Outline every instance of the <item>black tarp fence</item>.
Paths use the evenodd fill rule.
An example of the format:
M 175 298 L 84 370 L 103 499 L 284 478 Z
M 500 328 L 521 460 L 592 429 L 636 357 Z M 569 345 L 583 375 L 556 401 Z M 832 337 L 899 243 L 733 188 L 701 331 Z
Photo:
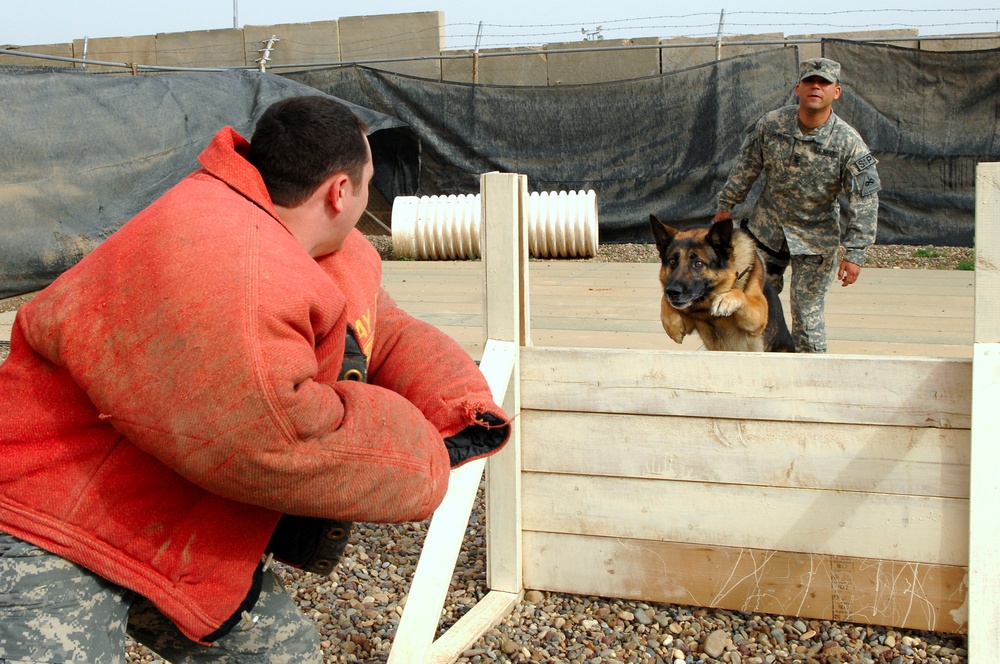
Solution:
M 60 69 L 0 67 L 0 298 L 44 287 L 164 191 L 197 167 L 196 157 L 220 127 L 229 124 L 248 137 L 260 113 L 277 99 L 303 94 L 328 94 L 352 103 L 373 130 L 370 135 L 376 166 L 375 186 L 391 204 L 395 196 L 475 193 L 480 173 L 496 170 L 526 174 L 531 191 L 596 190 L 598 198 L 601 242 L 649 242 L 648 216 L 651 212 L 678 227 L 707 222 L 745 134 L 762 113 L 795 101 L 792 93 L 797 77 L 798 49 L 788 46 L 646 78 L 591 85 L 524 87 L 445 83 L 358 67 L 318 69 L 279 76 L 246 71 L 120 76 L 87 74 Z M 823 54 L 841 62 L 844 93 L 834 109 L 862 133 L 878 160 L 882 184 L 878 242 L 884 244 L 972 246 L 973 241 L 976 163 L 1000 159 L 1000 50 L 935 52 L 841 40 L 824 40 Z M 746 214 L 754 194 L 735 214 Z
M 976 163 L 1000 160 L 1000 49 L 956 52 L 940 52 L 828 39 L 823 44 L 823 55 L 841 62 L 843 95 L 834 105 L 835 111 L 861 133 L 879 162 L 878 168 L 883 187 L 880 198 L 878 243 L 889 244 L 973 246 L 974 234 L 975 184 Z
M 576 86 L 522 87 L 445 83 L 357 67 L 307 71 L 286 75 L 323 91 L 397 117 L 412 126 L 422 141 L 421 195 L 474 193 L 480 173 L 495 170 L 526 174 L 531 191 L 594 189 L 598 196 L 601 242 L 649 241 L 648 216 L 651 212 L 678 227 L 707 222 L 747 129 L 763 112 L 794 102 L 798 52 L 790 46 L 642 79 Z M 841 62 L 844 93 L 834 110 L 861 132 L 878 160 L 883 189 L 877 242 L 884 244 L 971 246 L 973 242 L 975 163 L 999 160 L 1000 51 L 936 52 L 840 40 L 823 40 L 824 54 Z M 736 215 L 746 214 L 756 197 L 753 191 L 746 204 L 735 209 Z
M 324 93 L 280 76 L 243 71 L 122 76 L 93 75 L 57 69 L 0 67 L 0 299 L 36 290 L 47 285 L 174 184 L 199 167 L 197 157 L 219 129 L 229 125 L 249 139 L 260 114 L 271 104 L 286 97 Z M 368 125 L 376 169 L 375 185 L 387 198 L 414 193 L 417 184 L 419 141 L 406 125 L 395 118 L 353 107 Z
M 420 196 L 478 193 L 480 173 L 493 171 L 526 174 L 530 191 L 595 190 L 598 199 L 601 242 L 649 242 L 649 213 L 681 227 L 710 220 L 718 193 L 747 128 L 765 111 L 789 103 L 797 69 L 797 50 L 790 47 L 660 75 L 611 83 L 542 87 L 482 85 L 440 82 L 361 67 L 319 69 L 286 75 L 324 92 L 399 118 L 410 126 L 422 140 Z

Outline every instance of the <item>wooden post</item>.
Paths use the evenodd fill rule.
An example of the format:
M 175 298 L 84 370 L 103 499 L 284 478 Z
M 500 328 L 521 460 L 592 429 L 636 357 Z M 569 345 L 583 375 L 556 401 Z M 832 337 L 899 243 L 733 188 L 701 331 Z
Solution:
M 447 664 L 455 661 L 459 655 L 512 610 L 521 599 L 520 451 L 518 346 L 526 337 L 526 277 L 520 276 L 528 255 L 523 230 L 523 203 L 526 199 L 526 178 L 512 174 L 489 173 L 482 176 L 481 185 L 485 239 L 480 243 L 483 251 L 486 343 L 480 367 L 490 386 L 494 398 L 513 419 L 511 437 L 504 450 L 486 460 L 473 461 L 452 472 L 448 493 L 432 518 L 388 662 L 395 663 Z M 491 591 L 437 641 L 433 641 L 484 467 L 488 467 L 492 481 L 487 483 L 487 581 Z
M 482 242 L 484 273 L 484 327 L 487 338 L 522 344 L 526 326 L 521 322 L 527 319 L 527 288 L 520 275 L 527 250 L 522 195 L 526 188 L 526 177 L 515 174 L 488 173 L 481 176 L 481 197 L 484 238 Z M 516 416 L 520 407 L 520 393 L 519 380 L 515 380 L 503 405 L 507 413 L 514 417 L 512 436 L 505 449 L 489 458 L 487 465 L 486 511 L 487 527 L 487 584 L 493 590 L 516 594 L 522 591 L 521 554 L 520 464 L 520 423 Z M 515 357 L 514 374 L 519 376 L 519 362 Z
M 982 163 L 977 166 L 975 251 L 976 257 L 972 411 L 969 546 L 969 662 L 992 661 L 1000 647 L 1000 524 L 995 513 L 1000 500 L 1000 448 L 996 435 L 1000 428 L 1000 267 L 1000 235 L 995 231 L 1000 225 L 1000 163 Z

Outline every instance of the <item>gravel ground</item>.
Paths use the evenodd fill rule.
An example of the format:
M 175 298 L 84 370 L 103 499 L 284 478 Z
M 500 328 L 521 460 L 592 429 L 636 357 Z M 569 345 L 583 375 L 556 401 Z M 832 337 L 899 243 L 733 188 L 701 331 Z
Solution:
M 561 594 L 528 590 L 522 603 L 460 658 L 459 662 L 476 664 L 488 662 L 532 662 L 593 664 L 616 662 L 661 664 L 688 663 L 766 664 L 797 661 L 806 664 L 858 664 L 968 663 L 965 636 L 772 615 Z M 280 566 L 279 570 L 289 591 L 320 629 L 326 664 L 386 662 L 428 523 L 393 525 L 358 524 L 341 564 L 330 575 L 323 577 Z M 444 608 L 442 629 L 453 624 L 486 593 L 485 564 L 484 508 L 480 492 Z M 971 260 L 971 248 L 875 246 L 868 253 L 868 267 L 943 269 L 961 269 L 960 262 Z M 657 262 L 656 249 L 648 244 L 603 245 L 593 261 L 618 262 Z M 127 662 L 159 663 L 164 661 L 132 642 L 127 649 Z M 385 259 L 393 260 L 390 238 L 373 238 Z M 0 311 L 11 311 L 31 296 L 0 300 Z M 0 343 L 0 362 L 6 357 L 7 347 Z
M 491 662 L 601 664 L 617 662 L 643 664 L 689 664 L 698 663 L 759 664 L 798 662 L 805 664 L 884 664 L 935 663 L 966 664 L 965 636 L 724 610 L 561 594 L 528 590 L 521 605 L 459 658 L 459 662 L 477 664 Z M 426 523 L 389 526 L 362 524 L 353 535 L 340 566 L 326 578 L 280 566 L 286 586 L 320 630 L 326 664 L 386 662 L 426 530 Z M 481 490 L 468 527 L 459 563 L 449 589 L 441 624 L 446 630 L 485 595 L 485 517 Z M 128 662 L 162 663 L 145 649 L 132 645 L 128 649 Z

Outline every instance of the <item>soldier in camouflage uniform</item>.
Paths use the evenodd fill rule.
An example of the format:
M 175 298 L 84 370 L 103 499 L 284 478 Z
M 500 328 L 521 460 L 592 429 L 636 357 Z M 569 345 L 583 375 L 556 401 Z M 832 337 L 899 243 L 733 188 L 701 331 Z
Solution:
M 126 632 L 173 663 L 318 664 L 323 660 L 319 631 L 283 588 L 272 560 L 329 575 L 346 544 L 350 521 L 396 523 L 428 519 L 446 494 L 451 468 L 497 451 L 510 436 L 509 423 L 476 365 L 455 341 L 402 311 L 382 288 L 379 254 L 354 227 L 365 210 L 374 165 L 364 123 L 350 109 L 330 97 L 312 95 L 282 99 L 264 111 L 249 142 L 231 127 L 221 128 L 198 158 L 202 167 L 182 180 L 17 311 L 8 356 L 0 368 L 0 664 L 35 662 L 123 663 Z
M 249 664 L 320 664 L 319 637 L 314 624 L 284 590 L 273 570 L 264 570 L 261 592 L 252 614 L 247 612 L 233 630 L 210 646 L 201 646 L 184 636 L 149 600 L 112 583 L 67 560 L 0 531 L 0 664 L 32 662 L 73 662 L 78 661 L 124 664 L 125 654 L 122 646 L 126 633 L 173 664 L 193 664 L 201 662 L 239 662 Z
M 792 330 L 798 352 L 827 352 L 824 312 L 825 293 L 835 274 L 844 287 L 857 281 L 866 250 L 875 241 L 880 183 L 875 167 L 877 163 L 858 132 L 832 112 L 832 103 L 842 95 L 839 81 L 840 63 L 824 58 L 804 60 L 800 65 L 800 81 L 794 89 L 800 104 L 781 108 L 764 115 L 746 137 L 736 164 L 719 196 L 715 221 L 730 218 L 732 207 L 744 201 L 757 177 L 766 172 L 766 182 L 758 201 L 744 226 L 757 240 L 771 282 L 779 293 L 782 289 L 784 270 L 792 264 L 791 291 Z M 846 229 L 841 235 L 839 195 L 846 194 L 848 202 Z M 837 264 L 838 245 L 845 247 L 844 259 Z

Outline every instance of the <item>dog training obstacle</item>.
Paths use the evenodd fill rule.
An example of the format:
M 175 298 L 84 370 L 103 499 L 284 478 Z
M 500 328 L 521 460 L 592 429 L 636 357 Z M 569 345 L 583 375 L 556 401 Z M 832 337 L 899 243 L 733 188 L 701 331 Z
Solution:
M 533 347 L 530 342 L 527 257 L 523 230 L 526 183 L 522 175 L 486 174 L 481 184 L 487 250 L 484 256 L 486 346 L 480 367 L 515 422 L 511 442 L 499 455 L 454 471 L 448 497 L 433 518 L 389 662 L 452 662 L 513 609 L 525 588 L 969 634 L 970 661 L 989 661 L 1000 646 L 1000 525 L 994 512 L 1000 501 L 1000 454 L 995 435 L 1000 425 L 1000 238 L 987 230 L 1000 225 L 1000 164 L 981 164 L 977 173 L 976 315 L 973 360 L 842 355 L 820 356 Z M 484 464 L 487 468 L 487 596 L 438 639 L 433 639 Z
M 481 255 L 482 209 L 480 195 L 462 195 L 397 197 L 393 203 L 391 219 L 393 251 L 398 257 L 425 260 L 459 260 L 477 258 Z M 596 255 L 598 247 L 598 214 L 595 191 L 534 192 L 527 196 L 525 203 L 526 235 L 530 255 L 537 258 L 584 258 Z

